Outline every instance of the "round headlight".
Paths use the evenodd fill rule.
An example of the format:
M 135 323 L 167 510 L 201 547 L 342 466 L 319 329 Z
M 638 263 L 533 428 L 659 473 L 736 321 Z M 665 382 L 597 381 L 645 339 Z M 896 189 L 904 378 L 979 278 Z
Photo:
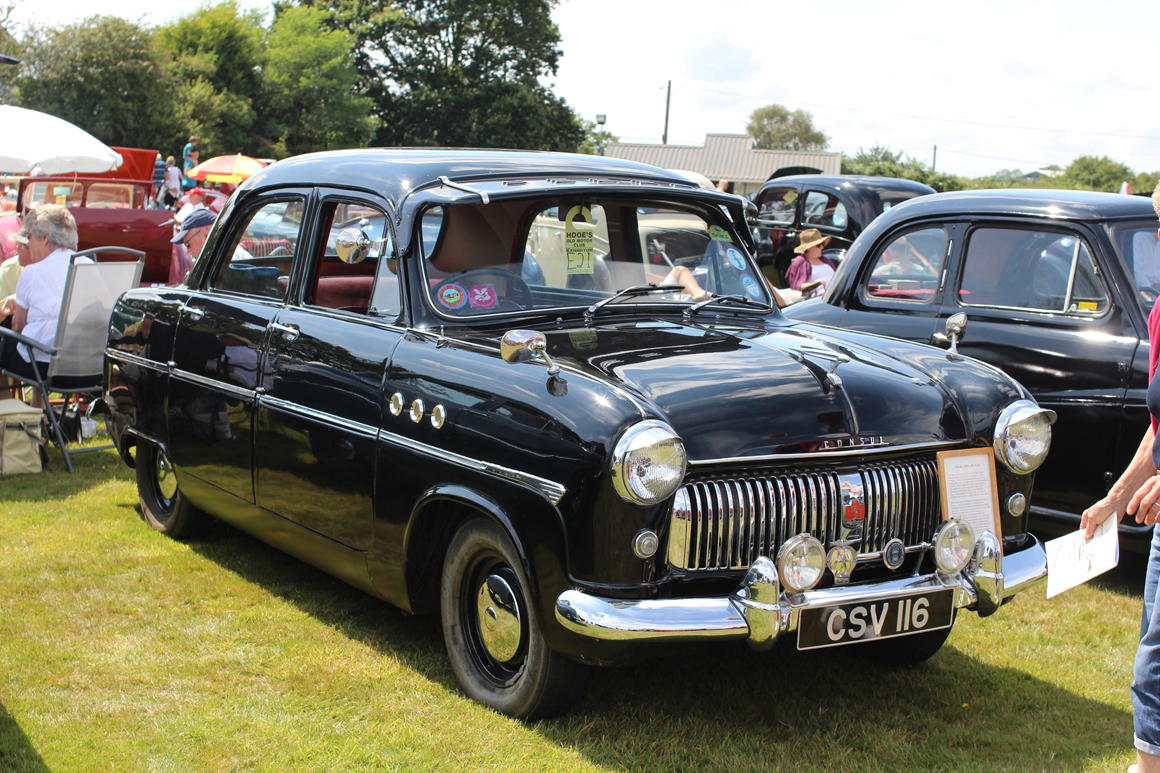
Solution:
M 967 523 L 956 520 L 950 520 L 941 524 L 936 531 L 934 539 L 936 563 L 940 571 L 949 574 L 954 574 L 962 570 L 968 563 L 973 553 L 975 538 L 972 527 Z
M 826 563 L 825 549 L 821 542 L 809 535 L 802 533 L 786 541 L 779 552 L 778 559 L 778 567 L 782 582 L 791 592 L 802 592 L 813 588 L 822 578 Z
M 662 501 L 673 494 L 681 484 L 685 474 L 687 459 L 682 440 L 666 423 L 655 420 L 648 420 L 635 425 L 625 432 L 616 445 L 612 456 L 611 471 L 614 488 L 623 499 L 641 505 L 652 505 Z
M 996 422 L 993 445 L 997 457 L 1008 469 L 1017 474 L 1025 474 L 1035 471 L 1043 462 L 1049 451 L 1051 439 L 1051 426 L 1057 415 L 1052 411 L 1041 408 L 1029 400 L 1021 400 L 1008 405 L 1000 414 Z

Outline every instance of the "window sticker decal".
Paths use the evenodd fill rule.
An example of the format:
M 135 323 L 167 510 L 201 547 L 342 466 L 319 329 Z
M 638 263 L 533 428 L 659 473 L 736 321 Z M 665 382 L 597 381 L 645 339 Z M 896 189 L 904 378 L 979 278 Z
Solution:
M 731 265 L 737 270 L 741 271 L 745 270 L 746 266 L 744 258 L 740 252 L 733 248 L 729 248 L 726 253 L 726 255 Z
M 493 287 L 489 285 L 477 285 L 472 287 L 468 295 L 468 301 L 472 308 L 484 310 L 494 307 L 498 301 L 497 295 Z
M 566 269 L 566 275 L 593 275 L 595 271 L 593 260 L 593 252 L 594 234 L 591 229 L 579 229 L 574 224 L 574 219 L 579 217 L 582 223 L 592 223 L 592 214 L 590 209 L 577 204 L 569 210 L 565 221 Z
M 714 225 L 709 227 L 708 231 L 711 239 L 714 241 L 719 241 L 732 243 L 731 237 L 727 231 L 719 226 Z
M 747 294 L 752 298 L 756 300 L 761 300 L 761 290 L 757 282 L 753 277 L 747 275 L 742 277 L 742 283 Z
M 439 290 L 437 299 L 440 304 L 446 308 L 454 310 L 462 308 L 467 302 L 467 295 L 463 288 L 456 284 L 449 284 Z

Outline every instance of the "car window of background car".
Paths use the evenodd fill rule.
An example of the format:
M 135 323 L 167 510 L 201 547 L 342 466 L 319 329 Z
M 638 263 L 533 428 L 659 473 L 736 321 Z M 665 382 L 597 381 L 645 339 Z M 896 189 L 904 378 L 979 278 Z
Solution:
M 123 183 L 93 183 L 89 186 L 84 206 L 98 208 L 134 208 L 134 193 L 137 186 Z
M 1112 240 L 1137 288 L 1141 302 L 1146 312 L 1150 311 L 1160 293 L 1160 241 L 1157 236 L 1157 222 L 1118 224 L 1110 227 Z
M 365 315 L 373 308 L 384 316 L 397 316 L 400 307 L 398 281 L 393 271 L 384 270 L 394 257 L 386 215 L 380 210 L 365 203 L 329 200 L 323 203 L 321 220 L 328 229 L 322 251 L 307 282 L 307 302 L 311 305 Z
M 36 182 L 28 186 L 25 195 L 25 205 L 27 209 L 42 203 L 53 204 L 58 204 L 69 207 L 81 207 L 83 196 L 83 184 L 78 182 L 73 183 L 57 181 Z
M 809 191 L 806 195 L 803 214 L 803 224 L 813 226 L 844 229 L 847 225 L 848 217 L 845 206 L 836 196 L 818 191 Z
M 250 214 L 243 231 L 235 234 L 224 259 L 217 271 L 211 286 L 219 290 L 272 298 L 284 298 L 294 256 L 297 252 L 304 204 L 302 199 L 271 201 Z
M 943 227 L 931 227 L 898 235 L 886 244 L 874 262 L 867 285 L 866 295 L 871 298 L 903 301 L 917 303 L 930 303 L 935 297 L 942 271 L 942 266 L 947 250 L 948 237 Z
M 763 192 L 758 203 L 758 211 L 757 220 L 776 223 L 792 223 L 794 220 L 797 200 L 799 195 L 797 189 L 787 188 L 772 188 Z
M 978 228 L 968 236 L 959 297 L 960 304 L 980 305 L 1097 315 L 1108 307 L 1108 294 L 1097 273 L 1089 247 L 1078 235 L 1027 229 L 999 228 Z

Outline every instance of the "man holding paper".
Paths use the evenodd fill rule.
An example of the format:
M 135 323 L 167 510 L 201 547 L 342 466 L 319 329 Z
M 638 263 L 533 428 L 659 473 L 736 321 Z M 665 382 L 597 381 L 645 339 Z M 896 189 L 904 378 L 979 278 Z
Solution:
M 1150 377 L 1147 402 L 1152 421 L 1131 463 L 1106 496 L 1083 513 L 1081 524 L 1085 538 L 1090 539 L 1099 525 L 1114 514 L 1117 523 L 1127 514 L 1133 515 L 1138 524 L 1155 524 L 1160 518 L 1160 446 L 1154 443 L 1160 414 L 1160 381 L 1155 375 L 1160 355 L 1160 302 L 1153 307 L 1148 324 L 1150 339 L 1153 343 L 1150 353 Z M 1131 689 L 1134 717 L 1135 746 L 1137 750 L 1139 773 L 1160 773 L 1160 607 L 1156 603 L 1157 587 L 1160 582 L 1160 529 L 1154 529 L 1145 581 L 1143 618 Z M 1160 185 L 1152 196 L 1154 207 L 1160 216 Z

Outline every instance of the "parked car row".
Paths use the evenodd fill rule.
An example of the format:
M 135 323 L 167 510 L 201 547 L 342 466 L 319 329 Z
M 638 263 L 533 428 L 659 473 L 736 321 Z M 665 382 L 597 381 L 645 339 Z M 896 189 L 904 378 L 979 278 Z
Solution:
M 409 612 L 439 612 L 454 673 L 469 696 L 512 716 L 538 718 L 566 711 L 584 688 L 585 666 L 627 663 L 673 643 L 745 641 L 759 650 L 791 638 L 800 650 L 844 646 L 873 659 L 907 665 L 933 656 L 963 612 L 986 616 L 1046 577 L 1046 553 L 1027 525 L 1036 469 L 1047 453 L 1054 416 L 1012 377 L 981 363 L 918 344 L 788 319 L 778 309 L 753 257 L 752 204 L 652 167 L 603 157 L 503 152 L 375 149 L 310 155 L 266 168 L 243 184 L 224 209 L 185 285 L 129 291 L 114 310 L 106 357 L 105 421 L 123 459 L 136 469 L 142 512 L 152 528 L 182 539 L 218 517 Z M 1067 290 L 1066 302 L 1097 304 L 1093 319 L 1111 313 L 1086 287 Z M 855 244 L 879 244 L 881 217 Z M 850 259 L 842 276 L 863 276 Z

